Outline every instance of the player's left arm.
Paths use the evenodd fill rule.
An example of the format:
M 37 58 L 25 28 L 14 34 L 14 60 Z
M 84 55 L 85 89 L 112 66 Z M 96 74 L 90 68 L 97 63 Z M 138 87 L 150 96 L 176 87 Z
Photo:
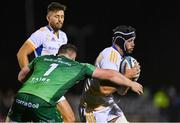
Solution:
M 29 74 L 31 70 L 33 70 L 35 65 L 38 60 L 38 58 L 34 58 L 30 63 L 29 65 L 23 67 L 19 73 L 18 75 L 18 79 L 20 82 L 24 82 L 23 81 L 26 77 L 28 74 L 28 72 Z

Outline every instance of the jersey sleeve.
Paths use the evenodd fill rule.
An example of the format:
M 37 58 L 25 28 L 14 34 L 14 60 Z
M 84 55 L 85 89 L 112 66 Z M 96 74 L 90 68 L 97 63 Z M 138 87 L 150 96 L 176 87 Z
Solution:
M 111 70 L 119 71 L 118 68 L 117 64 L 114 63 L 108 60 L 103 60 L 101 63 L 101 68 L 108 69 L 113 69 Z
M 86 68 L 85 72 L 86 70 L 86 75 L 91 76 L 92 76 L 93 73 L 96 68 L 96 67 L 90 64 L 87 64 L 86 62 L 85 67 L 86 67 L 85 70 Z
M 30 37 L 28 39 L 29 43 L 31 43 L 35 48 L 35 49 L 40 46 L 43 42 L 43 35 L 42 31 L 38 30 L 36 32 L 32 33 Z
M 113 51 L 109 53 L 106 53 L 102 52 L 103 57 L 101 61 L 100 62 L 100 68 L 109 69 L 116 70 L 114 71 L 119 71 L 119 65 L 118 67 L 119 63 L 119 58 L 117 54 L 118 53 L 116 53 Z
M 66 33 L 62 32 L 62 37 L 64 41 L 63 44 L 67 44 L 68 40 Z
M 66 33 L 61 30 L 59 30 L 59 37 L 60 37 L 62 41 L 61 40 L 61 45 L 67 44 L 68 40 Z

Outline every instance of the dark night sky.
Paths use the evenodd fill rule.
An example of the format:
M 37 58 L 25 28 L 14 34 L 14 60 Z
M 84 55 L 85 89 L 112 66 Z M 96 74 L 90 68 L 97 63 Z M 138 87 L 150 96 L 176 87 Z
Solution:
M 78 0 L 59 0 L 67 6 L 67 9 L 65 19 L 65 23 L 63 29 L 67 34 L 69 38 L 69 42 L 78 45 L 80 56 L 79 55 L 78 60 L 92 63 L 100 51 L 111 44 L 111 31 L 115 26 L 124 24 L 133 26 L 137 29 L 136 47 L 133 55 L 140 62 L 142 71 L 140 81 L 144 85 L 153 88 L 163 86 L 176 85 L 178 88 L 179 74 L 179 65 L 180 61 L 177 54 L 180 52 L 179 44 L 180 13 L 180 9 L 177 3 L 172 1 L 168 2 L 159 2 L 159 3 L 151 1 L 136 0 L 132 1 L 128 0 L 124 1 L 117 0 L 113 1 L 102 1 L 100 2 L 89 0 L 82 1 Z M 15 1 L 7 1 L 1 6 L 1 43 L 0 47 L 1 55 L 1 76 L 0 89 L 12 88 L 14 89 L 18 87 L 17 76 L 19 69 L 16 57 L 17 51 L 30 34 L 26 32 L 25 13 L 24 1 L 19 2 Z M 34 29 L 36 29 L 47 24 L 45 17 L 46 15 L 46 7 L 52 1 L 44 0 L 34 0 Z M 73 36 L 71 30 L 76 28 L 76 36 Z M 83 35 L 86 29 L 90 30 L 84 38 Z M 85 41 L 79 44 L 78 41 Z

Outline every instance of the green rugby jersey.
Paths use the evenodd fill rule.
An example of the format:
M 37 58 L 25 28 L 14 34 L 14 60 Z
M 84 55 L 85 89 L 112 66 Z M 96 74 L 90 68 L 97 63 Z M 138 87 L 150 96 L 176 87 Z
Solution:
M 95 68 L 94 66 L 86 63 L 80 63 L 67 58 L 64 56 L 45 55 L 45 56 L 38 57 L 33 60 L 29 65 L 29 68 L 34 71 L 33 72 L 31 76 L 28 79 L 23 85 L 19 92 L 27 93 L 38 96 L 39 97 L 52 104 L 55 104 L 56 101 L 67 92 L 69 88 L 70 88 L 80 80 L 87 76 L 91 76 Z

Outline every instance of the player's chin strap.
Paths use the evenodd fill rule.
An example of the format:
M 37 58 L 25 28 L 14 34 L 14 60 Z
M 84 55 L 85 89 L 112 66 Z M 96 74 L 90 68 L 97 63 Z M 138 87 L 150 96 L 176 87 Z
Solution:
M 126 41 L 122 36 L 116 36 L 115 38 L 114 36 L 113 43 L 113 48 L 117 50 L 117 49 L 114 44 L 115 42 L 123 51 L 124 53 L 126 50 L 126 45 L 125 47 Z

